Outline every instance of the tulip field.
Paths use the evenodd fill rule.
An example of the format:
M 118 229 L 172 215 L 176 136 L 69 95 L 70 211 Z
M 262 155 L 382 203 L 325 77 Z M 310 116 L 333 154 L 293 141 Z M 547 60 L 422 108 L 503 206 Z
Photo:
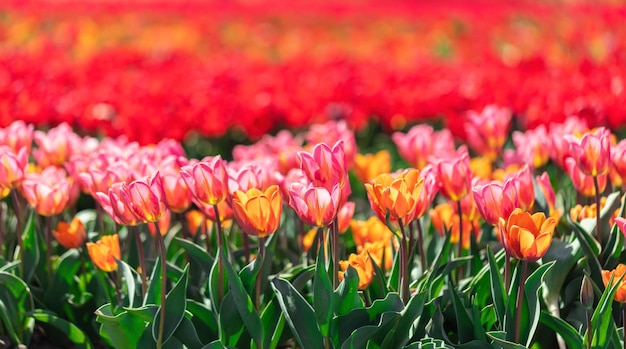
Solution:
M 6 0 L 0 6 L 0 348 L 104 348 L 307 348 L 452 348 L 471 349 L 626 348 L 626 89 L 626 4 L 614 1 L 453 1 L 447 2 L 362 0 L 278 2 L 274 0 L 220 2 L 216 1 Z

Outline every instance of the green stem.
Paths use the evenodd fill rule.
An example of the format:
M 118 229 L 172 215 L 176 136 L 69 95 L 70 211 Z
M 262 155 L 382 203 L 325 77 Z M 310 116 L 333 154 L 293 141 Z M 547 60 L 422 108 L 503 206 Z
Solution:
M 224 246 L 224 237 L 218 208 L 217 204 L 213 205 L 214 212 L 216 219 L 216 228 L 218 236 L 218 259 L 219 263 L 218 268 L 219 273 L 218 274 L 219 279 L 218 282 L 218 301 L 221 305 L 221 301 L 223 298 L 224 261 L 223 260 L 221 251 Z
M 400 297 L 406 305 L 408 302 L 409 289 L 407 251 L 407 240 L 404 226 L 401 218 L 398 218 L 398 224 L 402 235 L 399 253 L 400 263 L 398 292 L 400 293 Z
M 504 268 L 505 276 L 504 274 L 505 281 L 504 279 L 505 285 L 505 292 L 509 292 L 510 283 L 511 279 L 511 259 L 508 253 L 507 254 L 505 250 L 505 260 Z
M 156 230 L 156 236 L 159 248 L 161 263 L 161 297 L 159 329 L 157 341 L 157 349 L 161 349 L 162 347 L 163 335 L 165 322 L 166 312 L 166 298 L 167 278 L 166 269 L 167 265 L 165 244 L 162 236 L 157 222 L 153 222 Z
M 457 206 L 459 221 L 459 236 L 458 247 L 457 258 L 458 258 L 462 257 L 463 253 L 463 236 L 464 232 L 463 230 L 463 226 L 462 207 L 460 198 L 457 202 Z M 461 264 L 458 269 L 457 280 L 457 284 L 463 278 L 464 272 L 464 266 L 465 265 Z
M 52 254 L 52 243 L 51 239 L 52 235 L 52 217 L 47 215 L 44 219 L 45 221 L 45 227 L 44 232 L 46 244 L 46 261 L 47 275 L 48 285 L 51 285 L 52 281 L 52 264 L 51 260 Z
M 527 278 L 527 264 L 528 264 L 525 260 L 521 260 L 522 266 L 521 276 L 519 282 L 519 288 L 517 297 L 516 306 L 517 312 L 516 310 L 515 325 L 516 323 L 515 332 L 515 343 L 519 343 L 521 328 L 521 317 L 523 310 L 523 304 L 526 276 Z
M 261 294 L 261 285 L 263 272 L 262 267 L 265 254 L 265 237 L 259 237 L 258 242 L 259 246 L 258 247 L 258 254 L 256 258 L 259 259 L 260 257 L 260 264 L 258 273 L 256 279 L 256 309 L 260 316 L 261 314 L 260 310 L 261 308 L 260 298 Z
M 422 274 L 428 268 L 426 256 L 424 248 L 423 231 L 423 227 L 420 219 L 416 219 L 416 223 L 418 232 L 418 247 L 420 256 L 420 260 L 422 264 Z
M 596 212 L 596 234 L 598 242 L 600 246 L 600 250 L 602 251 L 602 243 L 601 224 L 601 220 L 600 193 L 598 180 L 597 176 L 593 176 L 593 181 L 595 190 Z
M 338 218 L 339 217 L 335 216 L 330 231 L 332 243 L 331 245 L 332 251 L 333 276 L 333 289 L 337 289 L 338 285 L 339 257 L 339 241 Z
M 23 235 L 22 216 L 17 189 L 13 189 L 11 193 L 13 205 L 13 209 L 16 217 L 16 235 L 15 233 L 18 249 L 18 253 L 16 257 L 20 260 L 19 267 L 19 276 L 23 278 L 24 272 L 24 262 L 22 257 L 23 251 Z
M 140 275 L 142 284 L 142 299 L 145 297 L 147 290 L 148 285 L 146 276 L 148 271 L 146 270 L 145 254 L 142 241 L 141 236 L 140 230 L 138 226 L 130 226 L 129 229 L 131 229 L 135 239 L 137 247 L 140 266 L 141 271 Z

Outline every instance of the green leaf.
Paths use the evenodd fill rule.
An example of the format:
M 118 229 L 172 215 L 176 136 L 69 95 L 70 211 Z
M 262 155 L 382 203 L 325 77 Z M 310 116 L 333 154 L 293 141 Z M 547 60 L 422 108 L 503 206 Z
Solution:
M 562 337 L 566 343 L 569 348 L 583 348 L 583 339 L 579 332 L 571 325 L 564 320 L 553 315 L 546 311 L 541 311 L 540 322 L 549 327 Z
M 193 315 L 192 320 L 196 328 L 204 328 L 199 334 L 201 341 L 206 342 L 216 339 L 219 335 L 219 329 L 217 321 L 213 311 L 203 304 L 191 299 L 187 299 L 186 309 Z
M 315 349 L 324 347 L 324 341 L 321 332 L 317 323 L 310 320 L 315 318 L 315 313 L 309 304 L 287 280 L 276 278 L 270 281 L 286 320 L 300 346 L 304 349 Z
M 183 317 L 182 320 L 173 335 L 177 339 L 189 349 L 199 349 L 203 346 L 202 343 L 198 337 L 196 329 L 193 324 L 191 320 L 186 317 Z
M 504 322 L 505 312 L 506 314 L 507 295 L 500 270 L 500 267 L 497 263 L 492 251 L 488 245 L 487 250 L 488 260 L 489 262 L 491 293 L 492 298 L 497 317 L 501 327 L 503 326 Z
M 474 339 L 474 335 L 473 330 L 475 325 L 472 320 L 468 315 L 466 308 L 459 295 L 455 287 L 451 287 L 450 291 L 457 325 L 457 331 L 460 344 L 465 343 L 470 341 Z M 452 280 L 450 280 L 449 284 L 452 285 Z
M 313 282 L 313 303 L 317 322 L 323 337 L 328 336 L 330 322 L 333 315 L 333 311 L 329 311 L 334 308 L 334 303 L 333 290 L 327 270 L 325 266 L 324 248 L 319 248 L 316 263 L 315 276 Z
M 60 331 L 78 348 L 89 349 L 93 347 L 89 339 L 82 330 L 73 324 L 65 320 L 58 317 L 53 313 L 41 309 L 37 309 L 26 313 L 26 315 L 31 317 L 38 321 L 48 323 Z
M 23 252 L 22 250 L 23 269 L 24 273 L 23 278 L 25 282 L 29 283 L 35 273 L 35 272 L 40 260 L 40 256 L 41 252 L 39 247 L 40 245 L 39 237 L 35 229 L 35 215 L 34 211 L 31 211 L 27 222 L 24 228 L 22 244 Z
M 392 332 L 399 322 L 401 317 L 399 313 L 395 312 L 386 312 L 381 315 L 380 320 L 377 325 L 369 325 L 360 327 L 353 332 L 347 340 L 342 343 L 341 349 L 374 347 L 380 347 L 380 345 L 376 345 L 378 339 L 381 343 L 387 335 Z
M 260 344 L 264 342 L 264 330 L 259 315 L 254 307 L 254 305 L 243 285 L 241 280 L 230 264 L 223 251 L 220 251 L 224 263 L 224 267 L 229 281 L 230 287 L 237 309 L 246 328 L 256 343 Z
M 558 302 L 562 287 L 571 270 L 582 257 L 582 253 L 578 247 L 574 244 L 554 239 L 551 244 L 548 250 L 542 259 L 544 263 L 555 261 L 554 267 L 548 272 L 543 289 L 543 294 L 547 304 L 554 304 L 558 306 Z
M 199 264 L 202 268 L 208 275 L 211 271 L 211 268 L 214 263 L 214 258 L 207 253 L 205 249 L 202 248 L 193 242 L 186 239 L 176 237 L 175 240 L 184 251 L 190 256 L 192 260 Z
M 571 216 L 566 215 L 568 221 L 572 227 L 573 231 L 577 238 L 575 242 L 579 244 L 582 251 L 587 260 L 590 271 L 590 276 L 594 283 L 602 288 L 603 284 L 601 273 L 602 267 L 597 257 L 599 254 L 599 248 L 596 240 L 592 237 L 577 223 L 571 220 Z
M 143 333 L 148 323 L 139 317 L 131 315 L 126 310 L 118 314 L 113 313 L 111 304 L 105 304 L 95 311 L 96 321 L 101 323 L 100 332 L 101 337 L 107 341 L 117 349 L 129 349 L 136 348 Z
M 202 349 L 225 349 L 230 347 L 228 347 L 223 345 L 220 341 L 216 340 L 202 347 Z
M 236 346 L 244 330 L 244 325 L 235 303 L 233 292 L 228 291 L 225 295 L 219 308 L 218 318 L 220 338 L 220 342 L 228 346 Z
M 184 269 L 182 277 L 175 285 L 170 292 L 166 295 L 165 314 L 163 314 L 163 306 L 160 307 L 152 323 L 152 337 L 156 342 L 159 335 L 160 316 L 165 316 L 165 321 L 162 336 L 162 343 L 167 342 L 179 325 L 184 315 L 186 307 L 186 294 L 188 279 L 188 264 Z
M 161 269 L 161 265 L 160 258 L 161 257 L 157 256 L 152 272 L 144 300 L 143 305 L 153 304 L 160 305 L 161 301 L 161 292 L 165 292 L 161 288 L 161 275 L 162 277 Z
M 273 297 L 271 301 L 265 308 L 261 316 L 261 320 L 264 328 L 265 336 L 265 341 L 263 345 L 264 348 L 276 348 L 284 329 L 285 319 L 278 303 L 277 298 Z
M 419 321 L 422 315 L 427 295 L 427 291 L 423 291 L 413 295 L 401 313 L 401 317 L 396 330 L 396 335 L 393 339 L 393 342 L 399 347 L 406 345 L 413 336 L 418 328 Z
M 344 274 L 344 279 L 340 284 L 335 292 L 335 314 L 339 316 L 347 313 L 353 309 L 358 308 L 362 308 L 363 304 L 358 292 L 359 279 L 358 272 L 351 266 L 348 267 Z
M 117 260 L 118 266 L 119 266 L 119 270 L 123 276 L 127 291 L 128 307 L 133 308 L 134 304 L 135 293 L 136 287 L 135 282 L 135 278 L 132 271 L 130 266 L 122 260 Z
M 371 283 L 365 291 L 369 296 L 372 301 L 379 299 L 384 299 L 390 291 L 387 288 L 387 283 L 385 279 L 385 273 L 374 261 L 370 254 L 370 258 L 374 270 L 374 274 Z
M 12 314 L 9 310 L 5 301 L 0 298 L 0 324 L 4 326 L 4 328 L 12 341 L 18 344 L 22 344 L 22 337 L 17 333 L 14 322 L 17 318 L 17 314 Z
M 616 280 L 615 281 L 612 275 L 609 283 L 610 287 L 606 287 L 597 306 L 593 313 L 591 322 L 592 332 L 592 348 L 608 348 L 611 342 L 611 338 L 614 334 L 611 328 L 616 329 L 612 315 L 612 307 L 614 296 L 618 288 L 620 287 L 623 276 Z M 587 339 L 589 335 L 589 328 L 584 335 L 584 343 L 587 343 Z
M 375 300 L 370 307 L 364 308 L 357 308 L 352 310 L 348 313 L 340 316 L 335 317 L 335 321 L 338 331 L 338 342 L 341 343 L 345 342 L 353 332 L 359 328 L 369 325 L 375 325 L 379 320 L 381 315 L 386 312 L 395 312 L 399 313 L 404 309 L 404 305 L 398 294 L 390 291 L 384 299 Z
M 503 349 L 528 349 L 525 346 L 506 340 L 507 335 L 505 332 L 499 331 L 492 331 L 486 333 L 489 338 L 493 340 L 493 342 L 497 344 Z

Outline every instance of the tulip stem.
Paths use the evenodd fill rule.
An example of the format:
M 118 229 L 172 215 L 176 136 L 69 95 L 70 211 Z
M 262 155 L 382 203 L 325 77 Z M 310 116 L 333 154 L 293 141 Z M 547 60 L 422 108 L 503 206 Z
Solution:
M 416 219 L 416 223 L 418 232 L 418 247 L 420 256 L 420 260 L 422 264 L 422 274 L 428 268 L 426 256 L 424 248 L 423 231 L 423 227 L 420 219 Z
M 463 225 L 462 206 L 460 198 L 457 202 L 457 206 L 459 221 L 459 236 L 458 247 L 457 258 L 458 258 L 462 257 L 463 253 L 463 237 L 464 233 L 463 229 Z M 464 272 L 464 266 L 465 265 L 461 264 L 458 269 L 457 280 L 457 284 L 463 278 Z
M 46 263 L 47 271 L 48 285 L 50 285 L 52 281 L 52 264 L 51 260 L 52 252 L 52 243 L 51 239 L 52 233 L 52 217 L 47 215 L 44 219 L 45 223 L 45 232 L 44 230 L 46 245 Z
M 400 247 L 399 253 L 400 263 L 399 276 L 398 280 L 399 280 L 398 292 L 400 293 L 400 297 L 404 303 L 404 304 L 408 304 L 409 285 L 408 274 L 407 247 L 407 240 L 404 226 L 401 218 L 398 218 L 398 225 L 399 225 L 402 237 Z
M 600 193 L 598 180 L 597 176 L 593 176 L 593 180 L 595 192 L 596 210 L 596 233 L 598 242 L 600 246 L 600 251 L 602 251 L 602 243 L 601 224 L 601 220 Z
M 592 315 L 589 309 L 586 309 L 587 327 L 587 349 L 591 349 L 592 347 L 593 336 L 592 335 L 593 331 L 592 330 L 592 326 L 593 326 L 591 321 L 592 317 Z M 625 344 L 626 342 L 626 336 L 625 338 Z M 626 321 L 626 320 L 624 320 L 622 321 Z
M 115 270 L 114 275 L 110 273 L 110 277 L 113 283 L 115 291 L 117 303 L 118 307 L 123 307 L 119 284 L 120 284 L 120 279 L 119 281 L 120 276 L 120 272 Z M 133 295 L 129 295 L 129 297 L 135 296 Z
M 22 242 L 23 237 L 22 224 L 22 214 L 20 206 L 18 194 L 15 188 L 11 193 L 13 205 L 13 209 L 16 217 L 16 231 L 15 235 L 16 237 L 17 245 L 19 252 L 16 257 L 20 260 L 19 267 L 19 276 L 23 278 L 24 270 L 24 263 L 22 258 L 23 250 Z
M 626 303 L 622 303 L 622 324 L 624 335 L 624 349 L 626 349 Z M 588 332 L 591 333 L 591 331 Z M 591 336 L 588 337 L 591 338 Z
M 516 323 L 515 330 L 515 343 L 519 343 L 521 328 L 521 315 L 523 311 L 523 303 L 525 286 L 524 285 L 526 280 L 527 274 L 527 267 L 528 263 L 524 260 L 521 260 L 522 268 L 521 274 L 519 282 L 519 287 L 517 296 L 516 307 L 517 311 L 516 312 L 515 325 Z
M 261 314 L 260 310 L 261 306 L 260 300 L 261 292 L 261 284 L 263 273 L 262 267 L 264 262 L 265 250 L 265 237 L 259 237 L 258 242 L 258 254 L 256 258 L 260 260 L 260 264 L 258 273 L 256 279 L 256 291 L 255 289 L 256 297 L 256 309 L 259 314 Z
M 251 255 L 250 248 L 250 240 L 247 234 L 242 234 L 242 240 L 244 248 L 245 263 L 246 265 L 250 263 L 250 253 Z
M 333 287 L 335 290 L 338 286 L 339 257 L 339 242 L 338 231 L 339 233 L 338 226 L 338 218 L 336 214 L 330 230 L 332 242 L 332 248 L 333 280 Z
M 166 269 L 167 265 L 165 245 L 163 238 L 161 234 L 159 226 L 157 222 L 153 222 L 156 230 L 156 236 L 159 248 L 161 263 L 161 302 L 160 309 L 159 330 L 157 340 L 157 349 L 162 349 L 162 344 L 165 321 L 166 313 L 166 298 L 167 278 Z
M 97 202 L 95 203 L 96 209 L 96 216 L 95 229 L 100 229 L 100 233 L 103 234 L 105 233 L 105 228 L 103 216 L 103 209 L 101 205 Z
M 4 227 L 4 212 L 2 204 L 0 204 L 0 258 L 4 258 L 5 257 L 4 252 L 4 234 L 5 236 Z
M 181 232 L 184 240 L 189 240 L 190 232 L 189 234 L 189 229 L 185 215 L 186 210 L 182 212 L 176 214 L 176 215 L 181 225 Z M 185 256 L 185 263 L 189 263 L 189 253 L 185 250 L 184 254 Z
M 221 250 L 224 245 L 224 239 L 223 232 L 221 224 L 221 220 L 217 204 L 213 205 L 216 222 L 216 227 L 218 238 L 218 272 L 219 270 L 218 276 L 219 280 L 218 281 L 218 301 L 220 304 L 223 297 L 224 269 L 224 262 L 222 258 Z M 208 240 L 208 234 L 207 237 Z
M 132 232 L 135 237 L 137 248 L 141 272 L 140 273 L 142 284 L 142 298 L 144 298 L 146 294 L 148 285 L 147 283 L 147 279 L 146 275 L 148 271 L 147 272 L 145 261 L 145 256 L 142 239 L 141 238 L 141 234 L 138 226 L 132 226 L 128 227 L 133 231 Z
M 626 303 L 622 303 L 622 315 L 623 325 L 624 339 L 623 337 L 624 342 L 623 345 L 624 349 L 626 349 Z M 590 333 L 591 333 L 591 331 L 587 332 Z M 588 337 L 591 338 L 591 336 Z
M 505 291 L 509 293 L 509 289 L 511 280 L 511 259 L 508 253 L 505 252 L 504 273 Z

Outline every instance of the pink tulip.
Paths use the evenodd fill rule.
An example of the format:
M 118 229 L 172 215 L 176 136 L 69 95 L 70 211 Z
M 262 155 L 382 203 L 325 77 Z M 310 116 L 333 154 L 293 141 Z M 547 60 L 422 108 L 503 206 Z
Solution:
M 30 153 L 33 139 L 34 124 L 27 124 L 21 120 L 16 120 L 5 128 L 0 129 L 0 145 L 8 146 L 14 153 L 18 153 L 22 148 L 26 149 L 26 153 Z
M 59 178 L 36 176 L 32 175 L 22 181 L 21 190 L 29 205 L 35 209 L 37 213 L 43 216 L 53 216 L 61 213 L 67 206 L 70 199 L 70 192 L 72 185 L 71 181 L 67 177 Z
M 418 169 L 423 169 L 431 160 L 433 156 L 437 157 L 443 154 L 450 154 L 455 152 L 453 137 L 449 130 L 445 129 L 440 131 L 435 132 L 431 126 L 425 125 L 416 125 L 410 129 L 408 133 L 404 134 L 400 132 L 396 132 L 392 135 L 392 139 L 396 145 L 402 158 L 412 166 Z
M 331 149 L 326 143 L 317 144 L 313 149 L 311 153 L 307 152 L 300 152 L 301 166 L 303 172 L 314 185 L 325 187 L 329 192 L 333 190 L 334 186 L 338 185 L 341 191 L 340 202 L 345 202 L 351 192 L 348 177 L 348 169 L 342 141 L 338 141 Z
M 610 142 L 610 131 L 605 128 L 601 127 L 592 132 L 587 132 L 579 139 L 573 136 L 566 136 L 566 140 L 569 141 L 571 157 L 575 160 L 578 167 L 583 173 L 589 176 L 593 176 L 604 175 L 608 173 L 611 165 Z
M 126 183 L 118 182 L 120 183 L 115 183 L 109 188 L 108 193 L 98 192 L 96 193 L 95 198 L 98 203 L 104 210 L 117 224 L 129 226 L 133 226 L 143 222 L 141 221 L 134 212 L 132 208 L 132 203 L 129 201 L 128 188 Z
M 493 161 L 497 158 L 503 147 L 507 139 L 512 115 L 510 110 L 506 108 L 502 108 L 495 105 L 487 105 L 481 113 L 473 111 L 467 112 L 467 120 L 465 123 L 465 127 L 468 143 L 471 148 L 479 154 L 487 157 Z
M 453 158 L 441 160 L 437 163 L 437 175 L 441 193 L 448 198 L 454 201 L 458 201 L 470 193 L 471 187 L 471 171 L 469 167 L 469 157 L 466 153 Z
M 134 213 L 142 222 L 157 222 L 164 216 L 167 211 L 167 207 L 163 188 L 162 179 L 158 171 L 151 176 L 136 180 L 128 184 L 127 195 Z
M 212 158 L 206 158 L 195 164 L 182 167 L 180 172 L 182 177 L 193 195 L 198 202 L 204 205 L 213 206 L 225 199 L 228 193 L 228 176 L 225 162 L 219 155 Z
M 589 176 L 582 172 L 578 167 L 575 159 L 571 158 L 567 158 L 565 162 L 566 167 L 565 168 L 567 173 L 570 177 L 575 188 L 583 195 L 589 197 L 595 197 L 595 188 L 593 180 L 593 176 Z M 597 175 L 599 189 L 601 193 L 605 190 L 607 182 L 607 175 Z
M 22 148 L 16 154 L 8 146 L 0 146 L 0 187 L 11 189 L 16 187 L 23 180 L 27 170 L 28 164 L 28 154 L 26 148 Z
M 496 181 L 490 182 L 486 184 L 473 186 L 473 195 L 479 212 L 486 222 L 495 226 L 498 224 L 500 218 L 508 218 L 511 212 L 518 206 L 517 201 L 517 195 L 514 180 L 508 180 L 503 183 Z
M 337 183 L 330 192 L 326 187 L 317 187 L 312 184 L 306 185 L 298 183 L 292 183 L 289 192 L 289 204 L 296 212 L 302 221 L 309 225 L 319 227 L 328 226 L 334 219 L 337 214 L 339 203 L 340 189 Z
M 523 132 L 517 131 L 513 133 L 512 138 L 517 150 L 517 152 L 524 163 L 532 165 L 532 169 L 543 167 L 549 160 L 549 150 L 551 145 L 547 130 L 544 125 L 541 125 L 534 129 Z

